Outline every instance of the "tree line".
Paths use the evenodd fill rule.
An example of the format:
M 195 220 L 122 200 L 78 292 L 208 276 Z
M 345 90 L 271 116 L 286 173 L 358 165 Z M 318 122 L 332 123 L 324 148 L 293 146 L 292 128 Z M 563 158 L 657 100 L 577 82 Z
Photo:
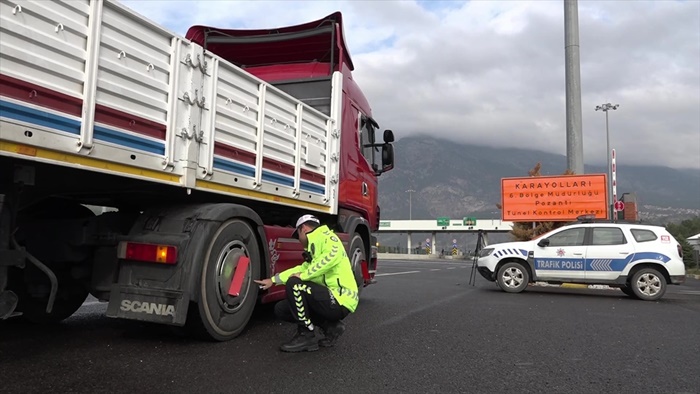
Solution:
M 687 268 L 697 268 L 692 245 L 686 239 L 695 235 L 700 234 L 700 216 L 696 216 L 691 218 L 684 220 L 679 223 L 670 223 L 665 226 L 668 232 L 672 234 L 681 245 L 683 252 L 683 259 Z

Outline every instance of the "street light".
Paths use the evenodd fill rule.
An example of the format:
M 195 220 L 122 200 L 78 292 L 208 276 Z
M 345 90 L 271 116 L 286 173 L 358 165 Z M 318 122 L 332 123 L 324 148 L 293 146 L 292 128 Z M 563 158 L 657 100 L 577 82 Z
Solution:
M 409 193 L 409 220 L 412 220 L 412 193 L 416 192 L 414 191 L 416 190 L 410 189 L 405 191 L 408 193 Z
M 609 103 L 606 103 L 601 105 L 596 106 L 595 110 L 605 112 L 606 126 L 607 155 L 608 173 L 608 197 L 610 202 L 609 209 L 610 214 L 610 218 L 614 221 L 615 212 L 614 207 L 615 202 L 612 199 L 612 172 L 611 153 L 609 132 L 608 115 L 608 110 L 616 110 L 619 106 L 619 104 L 613 105 Z

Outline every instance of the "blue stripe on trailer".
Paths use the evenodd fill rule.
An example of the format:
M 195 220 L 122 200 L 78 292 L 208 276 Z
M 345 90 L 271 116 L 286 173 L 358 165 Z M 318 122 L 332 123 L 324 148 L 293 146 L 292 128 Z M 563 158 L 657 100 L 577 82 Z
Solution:
M 214 168 L 244 176 L 255 177 L 255 168 L 252 166 L 218 157 L 214 157 Z M 294 178 L 284 175 L 266 170 L 263 169 L 262 180 L 265 181 L 290 187 L 294 187 Z M 309 192 L 320 194 L 325 194 L 325 188 L 324 186 L 301 180 L 300 185 L 300 189 Z
M 294 179 L 286 176 L 268 171 L 263 170 L 262 178 L 263 180 L 279 184 L 286 186 L 293 187 L 294 185 Z
M 325 187 L 320 185 L 303 181 L 301 181 L 300 184 L 300 189 L 320 194 L 325 194 Z
M 80 135 L 81 121 L 68 118 L 48 112 L 20 105 L 2 100 L 0 100 L 0 116 L 44 127 L 66 132 L 71 134 Z
M 65 132 L 79 136 L 80 135 L 81 121 L 54 114 L 46 111 L 20 105 L 2 100 L 0 100 L 0 116 L 48 128 Z M 108 142 L 130 148 L 161 155 L 164 155 L 165 149 L 163 142 L 149 140 L 105 127 L 96 125 L 93 130 L 93 138 L 101 141 Z
M 127 134 L 101 126 L 95 126 L 93 136 L 94 139 L 119 145 L 139 150 L 157 154 L 162 156 L 165 152 L 164 143 L 153 141 Z
M 255 169 L 247 165 L 215 157 L 213 163 L 214 168 L 223 170 L 229 172 L 251 177 L 255 177 Z

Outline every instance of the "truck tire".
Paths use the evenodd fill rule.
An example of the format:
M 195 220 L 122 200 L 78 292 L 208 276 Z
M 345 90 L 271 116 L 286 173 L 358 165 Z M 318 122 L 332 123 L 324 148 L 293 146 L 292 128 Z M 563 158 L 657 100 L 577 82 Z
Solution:
M 201 338 L 217 341 L 228 341 L 238 336 L 244 329 L 250 319 L 258 297 L 258 287 L 253 280 L 260 278 L 261 258 L 258 241 L 254 230 L 248 222 L 240 219 L 231 219 L 222 224 L 214 234 L 208 247 L 202 267 L 197 304 L 190 307 L 190 315 L 187 319 L 187 325 Z M 228 289 L 240 257 L 248 257 L 250 261 L 243 282 L 239 296 L 235 297 L 228 295 Z
M 20 298 L 17 310 L 22 312 L 22 318 L 32 323 L 43 324 L 48 324 L 57 323 L 70 317 L 80 308 L 85 301 L 89 293 L 83 284 L 70 277 L 68 273 L 63 271 L 56 272 L 58 283 L 58 289 L 51 313 L 46 312 L 48 298 L 44 297 L 38 298 L 32 297 L 26 293 L 26 287 L 18 294 Z M 50 286 L 49 282 L 47 279 L 44 284 Z
M 498 271 L 496 280 L 498 285 L 503 291 L 511 293 L 520 293 L 528 286 L 529 280 L 529 274 L 526 268 L 521 264 L 517 262 L 507 262 Z
M 22 318 L 27 321 L 39 324 L 46 324 L 57 323 L 73 315 L 82 305 L 90 292 L 85 284 L 71 275 L 72 268 L 87 263 L 63 262 L 60 255 L 48 254 L 44 252 L 41 261 L 51 269 L 57 277 L 58 288 L 52 311 L 47 314 L 48 295 L 39 297 L 32 296 L 30 288 L 34 286 L 50 288 L 50 282 L 46 275 L 28 261 L 23 271 L 16 270 L 12 274 L 12 283 L 11 288 L 19 295 L 18 311 L 22 312 Z M 96 216 L 90 209 L 80 204 L 67 200 L 51 198 L 29 207 L 19 213 L 18 218 L 20 239 L 21 243 L 31 242 L 30 246 L 27 251 L 33 254 L 33 246 L 42 243 L 36 241 L 31 243 L 36 232 L 22 232 L 22 223 L 34 221 L 70 219 L 88 219 Z
M 349 258 L 358 288 L 358 295 L 361 294 L 364 287 L 364 280 L 362 272 L 362 267 L 361 263 L 366 260 L 366 253 L 363 238 L 356 232 L 351 239 L 349 251 Z
M 654 301 L 660 299 L 665 293 L 667 285 L 665 278 L 660 272 L 652 268 L 643 268 L 635 272 L 630 281 L 630 286 L 635 296 L 641 300 L 648 301 Z

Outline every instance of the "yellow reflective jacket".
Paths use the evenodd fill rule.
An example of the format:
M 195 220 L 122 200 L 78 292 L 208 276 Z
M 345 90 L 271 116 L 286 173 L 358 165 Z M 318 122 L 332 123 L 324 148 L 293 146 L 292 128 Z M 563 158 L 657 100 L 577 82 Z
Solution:
M 303 263 L 279 273 L 272 278 L 273 284 L 285 284 L 292 274 L 300 273 L 300 279 L 304 281 L 310 281 L 327 287 L 339 303 L 351 312 L 355 311 L 359 301 L 359 297 L 357 285 L 348 256 L 341 241 L 325 224 L 307 233 L 308 241 L 307 251 L 312 257 L 312 261 Z

